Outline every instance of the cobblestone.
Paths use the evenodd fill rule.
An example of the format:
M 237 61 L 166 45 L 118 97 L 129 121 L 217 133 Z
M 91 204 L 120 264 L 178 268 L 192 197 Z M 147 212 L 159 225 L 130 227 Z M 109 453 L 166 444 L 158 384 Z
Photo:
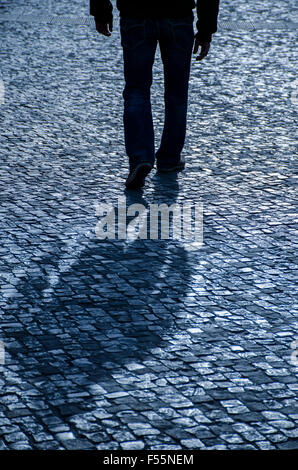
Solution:
M 90 26 L 1 21 L 1 75 L 5 88 L 5 103 L 0 102 L 1 150 L 0 201 L 0 339 L 5 344 L 5 364 L 0 364 L 0 449 L 297 449 L 297 367 L 291 362 L 292 344 L 298 337 L 296 287 L 295 203 L 294 172 L 296 146 L 297 90 L 296 30 L 266 30 L 266 21 L 293 19 L 296 8 L 294 0 L 237 2 L 227 0 L 222 4 L 221 19 L 249 18 L 265 22 L 262 31 L 217 31 L 209 57 L 199 64 L 192 62 L 189 97 L 188 132 L 185 148 L 186 170 L 178 175 L 160 176 L 153 170 L 144 190 L 133 194 L 122 190 L 127 168 L 123 135 L 121 94 L 124 86 L 118 16 L 111 39 L 102 37 Z M 204 245 L 194 252 L 181 240 L 98 240 L 94 231 L 97 221 L 95 204 L 114 203 L 125 194 L 128 204 L 204 202 Z M 163 120 L 163 73 L 160 54 L 157 50 L 152 91 L 156 146 L 160 139 Z M 87 2 L 61 0 L 52 13 L 88 14 Z M 0 13 L 16 11 L 20 7 L 15 0 L 1 2 Z M 47 0 L 27 0 L 28 8 L 46 10 Z

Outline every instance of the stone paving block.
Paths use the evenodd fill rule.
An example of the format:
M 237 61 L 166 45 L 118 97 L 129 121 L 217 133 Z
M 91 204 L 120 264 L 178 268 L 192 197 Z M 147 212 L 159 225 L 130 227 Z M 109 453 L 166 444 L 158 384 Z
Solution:
M 120 445 L 123 450 L 140 450 L 144 449 L 145 444 L 141 441 L 129 441 L 125 442 L 121 442 Z

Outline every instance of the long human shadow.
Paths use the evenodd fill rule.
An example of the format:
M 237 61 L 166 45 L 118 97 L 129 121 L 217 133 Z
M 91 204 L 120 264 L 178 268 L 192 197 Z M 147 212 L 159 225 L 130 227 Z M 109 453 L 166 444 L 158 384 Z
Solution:
M 34 274 L 18 283 L 17 290 L 20 295 L 17 310 L 11 309 L 10 313 L 26 318 L 28 313 L 28 325 L 21 331 L 10 331 L 8 339 L 17 340 L 18 346 L 9 349 L 14 360 L 23 364 L 19 374 L 24 381 L 38 384 L 45 400 L 55 409 L 76 402 L 76 412 L 93 406 L 88 397 L 72 399 L 68 395 L 77 391 L 77 387 L 93 384 L 103 384 L 109 389 L 114 371 L 130 363 L 141 362 L 150 357 L 150 351 L 156 347 L 163 347 L 166 343 L 163 336 L 175 328 L 175 312 L 180 310 L 189 286 L 192 269 L 182 244 L 171 240 L 100 240 L 93 236 L 69 270 L 58 272 L 62 261 L 58 254 L 50 254 L 41 260 L 40 266 L 51 264 L 58 280 L 50 286 L 48 278 L 38 274 Z M 126 206 L 137 203 L 148 207 L 152 203 L 171 205 L 177 201 L 179 186 L 176 176 L 156 176 L 152 178 L 153 189 L 147 198 L 141 191 L 126 191 Z M 50 385 L 49 379 L 54 379 L 55 388 Z M 57 379 L 62 376 L 65 380 L 65 384 Z

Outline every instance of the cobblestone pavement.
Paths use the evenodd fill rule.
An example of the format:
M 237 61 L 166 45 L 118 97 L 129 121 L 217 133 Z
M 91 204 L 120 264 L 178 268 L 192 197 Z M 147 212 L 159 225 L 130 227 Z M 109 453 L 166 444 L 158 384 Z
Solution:
M 195 202 L 201 200 L 204 206 L 204 247 L 190 252 L 182 242 L 171 240 L 100 241 L 95 235 L 95 204 L 105 202 L 114 204 L 122 193 L 127 170 L 122 123 L 123 66 L 117 13 L 112 38 L 105 38 L 88 26 L 33 24 L 18 21 L 1 23 L 1 75 L 5 89 L 5 101 L 0 105 L 1 127 L 1 221 L 1 338 L 5 346 L 5 364 L 0 365 L 0 449 L 298 449 L 297 371 L 293 341 L 298 339 L 295 296 L 294 165 L 297 116 L 297 63 L 295 59 L 297 31 L 269 29 L 268 21 L 293 19 L 295 1 L 241 1 L 225 0 L 220 18 L 264 20 L 264 29 L 255 32 L 235 31 L 217 32 L 210 55 L 202 64 L 192 62 L 188 120 L 189 128 L 184 153 L 187 163 L 185 171 L 176 176 L 160 177 L 153 171 L 142 193 L 127 194 L 127 203 Z M 154 67 L 152 96 L 157 146 L 163 123 L 163 76 L 159 50 Z M 88 14 L 87 1 L 72 1 L 73 14 Z M 36 11 L 45 7 L 46 1 L 28 0 L 26 4 Z M 4 2 L 1 12 L 17 11 L 17 1 Z M 53 13 L 69 13 L 70 7 L 62 0 Z

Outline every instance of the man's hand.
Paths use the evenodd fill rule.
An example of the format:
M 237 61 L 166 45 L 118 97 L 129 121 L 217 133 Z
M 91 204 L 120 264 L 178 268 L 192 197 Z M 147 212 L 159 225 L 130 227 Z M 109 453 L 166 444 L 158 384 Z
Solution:
M 100 23 L 95 20 L 96 26 L 96 30 L 100 33 L 106 36 L 111 36 L 111 32 L 113 31 L 113 20 L 112 20 L 108 23 Z
M 199 47 L 200 46 L 201 46 L 201 50 L 199 55 L 196 58 L 197 61 L 199 61 L 203 59 L 208 55 L 210 48 L 211 43 L 207 41 L 201 41 L 199 40 L 197 34 L 195 37 L 195 41 L 194 45 L 193 54 L 197 54 Z

